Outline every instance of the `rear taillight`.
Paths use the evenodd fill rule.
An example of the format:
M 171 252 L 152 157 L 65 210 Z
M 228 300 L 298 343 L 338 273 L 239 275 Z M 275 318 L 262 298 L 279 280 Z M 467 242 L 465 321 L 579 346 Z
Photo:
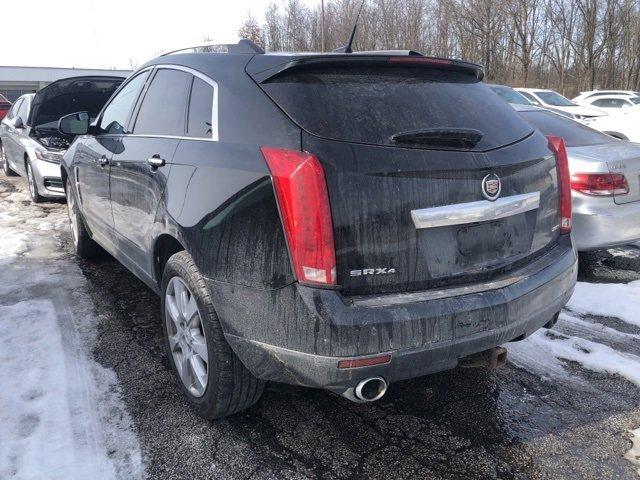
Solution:
M 268 147 L 261 147 L 262 152 L 272 175 L 275 192 L 295 274 L 299 281 L 305 283 L 328 285 L 336 285 L 336 264 L 332 221 L 329 200 L 323 168 L 315 156 L 305 152 Z
M 577 173 L 571 175 L 571 189 L 586 195 L 597 196 L 603 196 L 624 195 L 629 193 L 629 188 L 627 180 L 623 174 L 613 173 L 615 174 L 603 173 Z
M 560 232 L 565 234 L 571 232 L 572 224 L 572 215 L 571 192 L 570 176 L 568 163 L 568 159 L 564 139 L 554 136 L 547 136 L 549 148 L 554 153 L 556 161 L 557 180 L 559 193 Z

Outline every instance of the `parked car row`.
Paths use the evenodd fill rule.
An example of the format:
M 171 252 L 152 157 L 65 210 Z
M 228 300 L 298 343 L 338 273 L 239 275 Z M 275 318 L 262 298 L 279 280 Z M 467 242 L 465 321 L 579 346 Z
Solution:
M 576 248 L 597 248 L 613 238 L 612 224 L 594 226 L 588 215 L 612 217 L 623 210 L 633 234 L 640 223 L 630 218 L 640 194 L 634 146 L 621 143 L 562 117 L 526 105 L 513 110 L 484 84 L 482 67 L 463 61 L 425 57 L 414 52 L 307 53 L 267 54 L 248 40 L 235 45 L 173 52 L 146 63 L 122 83 L 101 108 L 65 108 L 56 124 L 65 150 L 58 167 L 67 202 L 74 249 L 78 256 L 90 259 L 105 249 L 160 296 L 167 355 L 184 395 L 199 414 L 210 419 L 232 414 L 256 403 L 266 380 L 326 389 L 359 403 L 381 399 L 390 383 L 455 367 L 460 363 L 495 366 L 506 360 L 505 342 L 521 340 L 541 327 L 552 327 L 573 291 L 577 274 Z M 17 108 L 0 140 L 15 142 Z M 615 160 L 590 159 L 596 150 L 616 152 Z M 576 233 L 595 239 L 573 240 L 572 200 L 576 211 Z M 12 151 L 10 167 L 17 169 L 21 158 Z M 30 114 L 25 125 L 40 125 Z
M 41 89 L 35 94 L 25 94 L 18 98 L 0 124 L 0 155 L 3 159 L 3 170 L 6 175 L 19 174 L 27 179 L 31 198 L 34 203 L 38 203 L 47 198 L 66 197 L 61 178 L 60 162 L 64 153 L 73 139 L 74 134 L 62 134 L 58 128 L 58 120 L 66 114 L 80 110 L 87 111 L 91 118 L 95 118 L 113 93 L 125 78 L 105 76 L 107 77 L 76 77 L 59 80 Z

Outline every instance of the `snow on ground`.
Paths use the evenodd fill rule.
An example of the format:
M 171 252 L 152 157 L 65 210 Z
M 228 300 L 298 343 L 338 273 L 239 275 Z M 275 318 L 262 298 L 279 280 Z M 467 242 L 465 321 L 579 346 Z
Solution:
M 636 281 L 626 284 L 604 284 L 579 282 L 572 297 L 567 306 L 572 311 L 583 314 L 591 314 L 618 318 L 633 325 L 640 326 L 640 281 Z
M 626 453 L 625 458 L 634 464 L 638 465 L 638 474 L 640 477 L 640 428 L 630 432 L 631 436 L 632 444 L 632 448 Z
M 510 357 L 514 364 L 545 377 L 568 377 L 572 376 L 566 369 L 563 361 L 571 361 L 579 363 L 583 368 L 597 372 L 620 375 L 640 387 L 640 357 L 633 354 L 618 351 L 607 345 L 576 336 L 568 336 L 553 330 L 539 330 L 524 341 L 508 346 Z M 565 319 L 561 318 L 560 323 Z
M 66 224 L 66 219 L 58 205 L 32 205 L 24 192 L 5 192 L 1 195 L 0 232 L 0 367 L 0 479 L 69 480 L 100 479 L 135 479 L 144 477 L 140 449 L 131 420 L 120 398 L 120 388 L 114 373 L 96 363 L 91 355 L 96 333 L 97 320 L 92 313 L 92 302 L 83 292 L 85 280 L 77 265 L 68 261 L 56 235 Z

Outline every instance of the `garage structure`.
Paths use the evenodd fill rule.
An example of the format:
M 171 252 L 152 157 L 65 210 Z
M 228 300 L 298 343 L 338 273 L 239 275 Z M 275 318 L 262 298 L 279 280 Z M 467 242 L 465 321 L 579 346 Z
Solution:
M 0 66 L 0 93 L 12 102 L 16 100 L 21 95 L 34 92 L 54 81 L 64 78 L 89 75 L 94 75 L 121 76 L 126 77 L 132 72 L 128 70 L 93 69 L 75 68 L 35 67 L 9 66 Z

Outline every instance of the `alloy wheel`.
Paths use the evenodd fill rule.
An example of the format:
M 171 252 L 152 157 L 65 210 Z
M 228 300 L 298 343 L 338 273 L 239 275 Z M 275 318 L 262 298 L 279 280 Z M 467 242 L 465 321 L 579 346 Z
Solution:
M 180 379 L 187 390 L 195 397 L 201 397 L 205 392 L 208 380 L 208 351 L 205 332 L 200 313 L 195 298 L 184 281 L 178 276 L 171 278 L 167 286 L 165 296 L 165 319 L 170 350 Z
M 9 167 L 6 159 L 5 159 L 2 145 L 0 143 L 0 161 L 4 162 L 3 163 L 3 167 L 4 173 L 8 175 L 9 173 Z
M 70 188 L 70 185 L 67 185 L 67 193 L 68 191 L 67 200 L 67 205 L 68 215 L 72 237 L 74 244 L 77 245 L 79 234 L 79 227 L 76 209 L 75 206 L 75 198 L 73 193 Z
M 35 179 L 34 179 L 31 165 L 27 162 L 27 176 L 29 187 L 30 193 L 32 198 L 36 198 L 36 192 Z

